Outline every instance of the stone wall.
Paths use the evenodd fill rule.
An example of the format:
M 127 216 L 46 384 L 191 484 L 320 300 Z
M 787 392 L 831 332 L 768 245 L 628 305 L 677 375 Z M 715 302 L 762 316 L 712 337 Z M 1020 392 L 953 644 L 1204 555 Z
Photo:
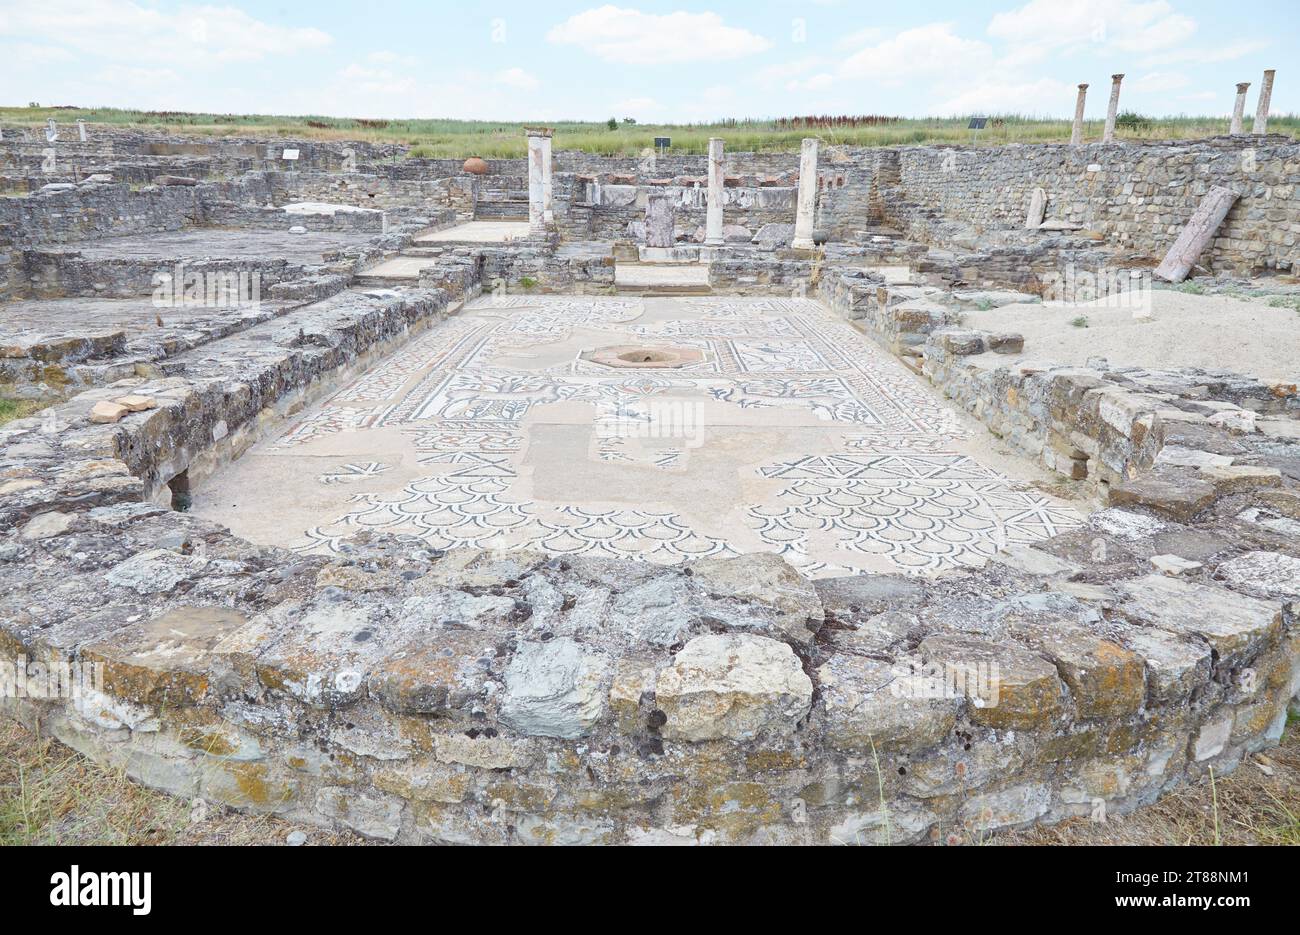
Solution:
M 300 407 L 305 386 L 364 354 L 365 342 L 401 332 L 408 314 L 353 300 L 308 335 L 192 378 L 124 384 L 87 394 L 60 408 L 57 433 L 30 419 L 2 431 L 7 482 L 0 496 L 0 643 L 7 658 L 102 665 L 102 680 L 72 698 L 5 697 L 0 711 L 146 783 L 180 796 L 352 830 L 381 841 L 445 843 L 975 843 L 999 829 L 1084 815 L 1124 813 L 1191 779 L 1228 772 L 1248 753 L 1276 742 L 1300 680 L 1296 608 L 1272 594 L 1277 579 L 1250 575 L 1251 566 L 1290 558 L 1279 535 L 1268 552 L 1227 547 L 1216 564 L 1221 580 L 1177 580 L 1145 572 L 1146 557 L 1185 526 L 1136 513 L 1110 511 L 1084 533 L 1007 554 L 989 568 L 934 581 L 873 574 L 808 583 L 773 554 L 702 560 L 682 569 L 611 560 L 432 550 L 417 540 L 360 537 L 346 556 L 301 556 L 248 545 L 218 526 L 144 501 L 180 468 L 246 450 L 256 421 Z M 128 391 L 157 399 L 157 407 L 107 427 L 85 422 L 91 402 Z
M 1292 270 L 1300 236 L 1300 193 L 1295 185 L 1300 166 L 1300 145 L 1284 137 L 1265 137 L 1231 137 L 1192 142 L 1184 141 L 1084 145 L 1044 144 L 985 147 L 907 147 L 899 150 L 900 174 L 898 197 L 984 229 L 1023 226 L 1033 188 L 1042 186 L 1047 194 L 1047 217 L 1083 224 L 1124 246 L 1160 259 L 1211 186 L 1223 185 L 1241 194 L 1202 262 L 1211 268 L 1243 274 Z
M 252 174 L 234 182 L 218 182 L 182 185 L 151 186 L 138 190 L 124 183 L 98 183 L 89 181 L 23 197 L 0 199 L 0 245 L 29 245 L 47 243 L 61 243 L 117 235 L 179 230 L 204 223 L 206 202 L 231 202 L 249 204 L 265 204 L 275 199 L 274 178 L 263 174 Z

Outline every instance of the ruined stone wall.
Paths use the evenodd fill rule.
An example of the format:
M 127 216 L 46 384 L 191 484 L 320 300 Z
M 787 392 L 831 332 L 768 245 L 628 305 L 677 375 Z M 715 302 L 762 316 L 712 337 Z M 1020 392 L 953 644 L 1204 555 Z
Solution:
M 180 796 L 355 831 L 381 841 L 457 843 L 958 843 L 1034 822 L 1131 810 L 1190 780 L 1224 773 L 1279 738 L 1300 683 L 1300 621 L 1289 591 L 1297 542 L 1280 527 L 1241 532 L 1246 507 L 1300 510 L 1293 484 L 1265 471 L 1247 485 L 1194 481 L 1210 491 L 1175 517 L 1143 503 L 1093 516 L 1087 528 L 1002 553 L 991 565 L 934 579 L 875 574 L 807 581 L 775 554 L 703 559 L 684 567 L 523 552 L 437 551 L 418 539 L 360 535 L 343 555 L 306 555 L 251 546 L 220 526 L 155 503 L 181 471 L 194 480 L 244 452 L 259 436 L 447 310 L 440 293 L 382 297 L 349 292 L 234 343 L 224 355 L 197 355 L 173 378 L 136 379 L 82 393 L 45 416 L 14 421 L 0 431 L 0 648 L 5 658 L 102 664 L 102 681 L 69 698 L 0 697 L 0 711 L 148 784 Z M 1210 539 L 1209 566 L 1176 579 L 1151 572 L 1150 557 Z M 90 421 L 92 405 L 131 392 L 154 403 L 110 425 Z M 529 244 L 514 261 L 543 260 Z
M 911 147 L 900 149 L 902 198 L 940 212 L 943 216 L 987 228 L 1022 226 L 1034 187 L 1042 187 L 1047 193 L 1047 216 L 1081 224 L 1102 233 L 1119 244 L 1158 258 L 1168 249 L 1211 185 L 1227 186 L 1241 194 L 1202 261 L 1212 269 L 1240 273 L 1291 270 L 1300 253 L 1300 193 L 1295 185 L 1300 168 L 1300 144 L 1277 137 L 1235 137 L 1193 142 L 1169 141 L 1085 145 L 1041 144 L 979 148 Z
M 30 246 L 34 244 L 59 243 L 117 235 L 179 230 L 206 223 L 205 206 L 208 201 L 263 204 L 274 201 L 276 192 L 274 176 L 256 172 L 237 181 L 158 186 L 136 189 L 126 184 L 85 182 L 23 197 L 0 199 L 0 245 Z

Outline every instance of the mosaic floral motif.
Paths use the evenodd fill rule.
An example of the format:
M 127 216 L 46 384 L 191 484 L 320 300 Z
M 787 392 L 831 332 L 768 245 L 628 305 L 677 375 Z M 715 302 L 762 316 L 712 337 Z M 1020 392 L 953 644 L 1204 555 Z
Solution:
M 379 462 L 357 462 L 343 465 L 338 470 L 320 475 L 318 479 L 320 483 L 327 485 L 339 485 L 381 475 L 389 470 L 389 466 Z

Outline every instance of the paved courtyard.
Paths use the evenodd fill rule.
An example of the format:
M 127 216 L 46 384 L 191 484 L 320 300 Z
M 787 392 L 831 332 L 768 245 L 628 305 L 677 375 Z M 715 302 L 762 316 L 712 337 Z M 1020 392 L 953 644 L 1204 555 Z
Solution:
M 418 535 L 436 547 L 535 548 L 559 554 L 597 554 L 671 563 L 707 555 L 775 551 L 813 577 L 860 571 L 927 573 L 984 562 L 1004 544 L 1029 543 L 1080 524 L 1076 509 L 1027 484 L 1038 476 L 1025 462 L 999 455 L 918 378 L 816 302 L 802 299 L 705 297 L 504 297 L 481 298 L 377 365 L 197 490 L 193 509 L 258 542 L 311 551 L 338 550 L 349 536 L 366 529 Z
M 527 221 L 491 220 L 477 220 L 461 223 L 445 229 L 421 235 L 414 239 L 417 245 L 449 243 L 501 243 L 525 239 L 529 236 L 530 227 Z

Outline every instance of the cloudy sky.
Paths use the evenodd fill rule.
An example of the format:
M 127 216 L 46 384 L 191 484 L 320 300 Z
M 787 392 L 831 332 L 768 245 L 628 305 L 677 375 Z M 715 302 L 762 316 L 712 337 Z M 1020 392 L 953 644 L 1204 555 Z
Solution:
M 1230 112 L 1236 81 L 1251 81 L 1250 112 L 1263 68 L 1278 68 L 1273 113 L 1300 111 L 1300 32 L 1293 0 L 1256 0 L 1242 4 L 1188 0 L 1142 0 L 870 3 L 836 0 L 582 3 L 444 2 L 238 2 L 212 5 L 128 0 L 0 0 L 0 104 L 63 104 L 179 110 L 376 117 L 445 117 L 517 120 L 636 118 L 643 122 L 828 113 L 927 115 L 994 113 L 1070 116 L 1078 81 L 1092 83 L 1088 116 L 1103 116 L 1111 73 L 1126 72 L 1122 106 L 1150 114 L 1220 114 Z

